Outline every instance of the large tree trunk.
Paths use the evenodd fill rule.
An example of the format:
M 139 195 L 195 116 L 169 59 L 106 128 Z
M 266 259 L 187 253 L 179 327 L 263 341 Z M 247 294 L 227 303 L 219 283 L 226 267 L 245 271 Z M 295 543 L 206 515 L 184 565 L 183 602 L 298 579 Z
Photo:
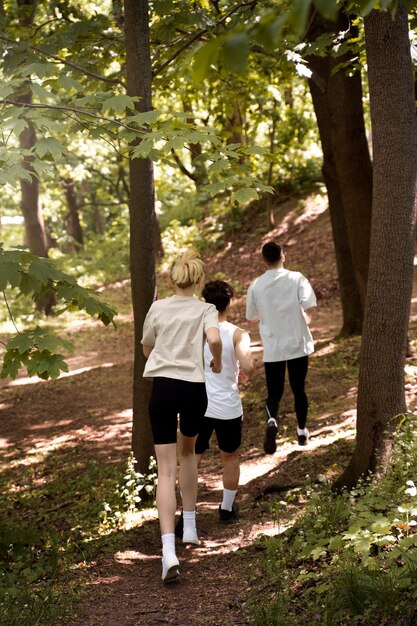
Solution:
M 359 292 L 362 319 L 365 306 L 369 255 L 372 206 L 372 169 L 366 136 L 363 111 L 361 78 L 359 71 L 349 76 L 344 69 L 334 70 L 341 62 L 353 61 L 350 52 L 340 57 L 327 57 L 309 56 L 308 61 L 313 74 L 310 83 L 314 105 L 318 121 L 323 148 L 327 161 L 324 168 L 333 185 L 332 192 L 334 203 L 330 208 L 333 224 L 343 241 L 335 239 L 335 247 L 342 244 L 342 251 L 337 250 L 338 267 L 347 262 L 340 276 L 342 298 L 357 291 Z M 326 21 L 319 14 L 315 14 L 308 35 L 308 39 L 313 39 L 325 33 L 335 33 L 347 28 L 347 18 L 341 13 L 336 23 Z M 355 295 L 354 310 L 350 315 L 343 333 L 352 325 L 355 333 L 359 331 L 361 326 L 355 319 L 358 315 L 357 304 Z M 350 253 L 345 256 L 347 248 L 346 239 L 342 231 L 346 229 Z M 343 305 L 343 309 L 350 307 L 346 300 Z M 336 184 L 338 198 L 334 198 Z
M 137 463 L 137 470 L 143 473 L 147 472 L 153 448 L 148 408 L 151 386 L 149 381 L 143 378 L 145 359 L 142 352 L 141 339 L 144 320 L 155 294 L 155 255 L 154 248 L 155 218 L 153 164 L 149 159 L 130 159 L 130 254 L 132 294 L 135 332 L 135 346 L 133 392 L 133 422 L 132 447 Z M 139 96 L 138 110 L 142 112 L 152 110 L 152 80 L 150 54 L 148 0 L 124 0 L 124 19 L 126 43 L 127 86 L 129 96 Z
M 417 142 L 416 118 L 407 13 L 405 6 L 400 1 L 394 21 L 388 12 L 372 11 L 365 19 L 365 31 L 373 140 L 374 198 L 368 288 L 361 353 L 358 391 L 356 448 L 350 464 L 335 486 L 353 486 L 361 476 L 371 471 L 377 475 L 385 471 L 392 445 L 392 433 L 398 422 L 398 416 L 405 412 L 404 371 L 407 333 L 412 290 L 416 216 Z
M 363 316 L 363 310 L 357 282 L 355 278 L 352 256 L 348 238 L 342 194 L 337 174 L 331 138 L 330 113 L 325 90 L 317 78 L 324 78 L 326 85 L 330 77 L 330 63 L 327 57 L 316 58 L 311 63 L 314 68 L 315 76 L 309 80 L 310 88 L 320 136 L 323 154 L 323 175 L 327 190 L 329 209 L 333 235 L 340 296 L 343 316 L 340 336 L 347 336 L 360 334 L 362 330 Z

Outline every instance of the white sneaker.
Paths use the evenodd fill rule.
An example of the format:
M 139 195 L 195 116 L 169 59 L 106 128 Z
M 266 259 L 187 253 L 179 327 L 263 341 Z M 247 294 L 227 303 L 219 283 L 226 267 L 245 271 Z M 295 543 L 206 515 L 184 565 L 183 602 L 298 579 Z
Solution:
M 300 430 L 297 426 L 297 433 L 298 445 L 303 446 L 307 445 L 308 444 L 309 436 L 309 432 L 307 428 L 301 429 Z
M 162 579 L 164 583 L 169 583 L 174 581 L 178 579 L 179 575 L 179 561 L 176 555 L 172 555 L 168 557 L 162 557 Z

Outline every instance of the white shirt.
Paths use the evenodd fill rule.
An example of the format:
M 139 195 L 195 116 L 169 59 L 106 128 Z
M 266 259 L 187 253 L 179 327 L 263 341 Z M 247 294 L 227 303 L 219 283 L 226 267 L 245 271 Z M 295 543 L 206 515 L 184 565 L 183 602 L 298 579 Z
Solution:
M 260 319 L 259 328 L 264 350 L 264 362 L 284 361 L 308 355 L 314 351 L 313 338 L 302 311 L 317 306 L 316 297 L 309 281 L 300 273 L 282 268 L 277 269 L 270 269 L 252 282 L 248 290 L 247 297 L 246 316 L 248 320 Z
M 211 327 L 218 328 L 218 313 L 215 306 L 201 301 L 193 297 L 179 296 L 175 295 L 164 299 L 155 301 L 151 306 L 145 319 L 141 344 L 153 347 L 145 366 L 143 376 L 148 378 L 159 377 L 164 377 L 196 382 L 205 382 L 203 352 L 206 330 Z
M 205 416 L 220 419 L 232 419 L 240 417 L 243 412 L 242 404 L 238 387 L 239 364 L 236 358 L 234 344 L 233 340 L 234 334 L 238 327 L 227 321 L 221 321 L 219 325 L 222 344 L 222 370 L 220 374 L 211 372 L 210 364 L 212 357 L 207 344 L 205 346 L 204 351 L 206 386 L 208 402 Z

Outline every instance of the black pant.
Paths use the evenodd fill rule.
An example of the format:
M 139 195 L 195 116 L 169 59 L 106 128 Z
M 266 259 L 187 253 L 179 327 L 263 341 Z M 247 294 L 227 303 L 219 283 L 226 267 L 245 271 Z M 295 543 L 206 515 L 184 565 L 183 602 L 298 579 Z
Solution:
M 270 416 L 276 418 L 278 414 L 279 404 L 283 395 L 286 366 L 288 367 L 288 375 L 291 388 L 294 395 L 295 409 L 299 429 L 305 428 L 308 410 L 308 402 L 305 390 L 305 384 L 308 368 L 308 355 L 302 357 L 293 359 L 287 361 L 267 362 L 264 363 L 268 396 L 266 404 L 269 411 Z

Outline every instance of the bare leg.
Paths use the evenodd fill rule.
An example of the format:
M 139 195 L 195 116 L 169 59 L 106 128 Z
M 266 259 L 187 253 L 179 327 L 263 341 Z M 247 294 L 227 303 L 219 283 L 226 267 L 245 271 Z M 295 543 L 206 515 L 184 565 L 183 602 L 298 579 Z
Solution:
M 183 542 L 197 545 L 200 543 L 197 534 L 195 512 L 197 496 L 198 477 L 197 470 L 197 465 L 195 453 L 195 445 L 196 437 L 187 437 L 180 433 L 178 450 L 180 470 L 179 471 L 179 478 L 181 494 L 183 506 Z
M 198 478 L 196 456 L 194 452 L 196 437 L 187 437 L 179 433 L 178 451 L 179 461 L 179 481 L 184 511 L 194 511 L 196 506 Z
M 237 490 L 239 482 L 240 474 L 240 448 L 232 453 L 228 453 L 221 451 L 220 452 L 221 459 L 223 467 L 223 488 L 230 490 Z
M 156 500 L 161 530 L 161 534 L 174 533 L 174 522 L 176 507 L 176 489 L 177 459 L 176 444 L 157 444 L 155 447 L 158 469 L 158 481 L 156 495 Z

